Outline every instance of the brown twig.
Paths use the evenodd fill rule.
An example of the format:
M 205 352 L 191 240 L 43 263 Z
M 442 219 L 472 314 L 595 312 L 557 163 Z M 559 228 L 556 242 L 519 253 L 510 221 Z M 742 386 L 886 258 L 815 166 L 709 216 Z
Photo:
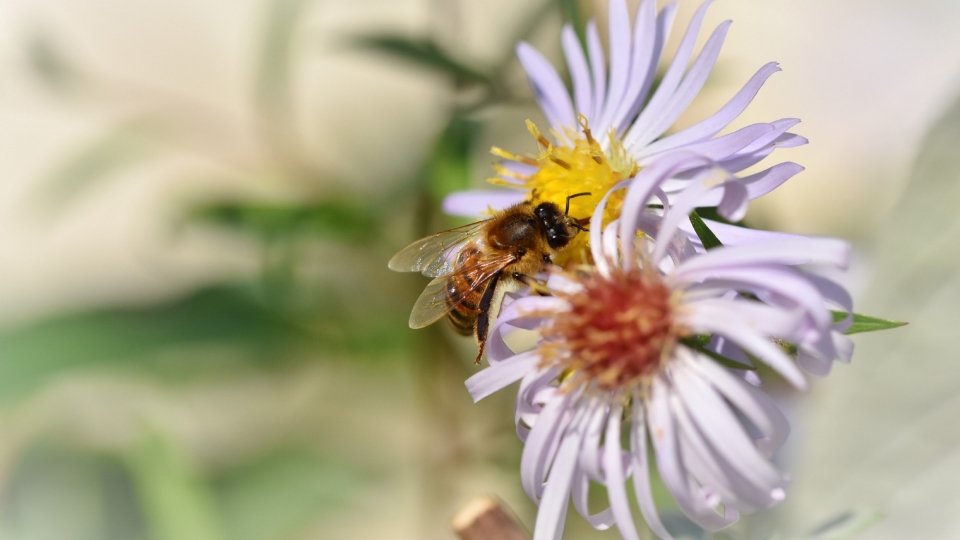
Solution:
M 452 524 L 454 531 L 461 540 L 529 540 L 529 536 L 497 499 L 489 497 L 480 497 L 472 501 L 460 509 L 453 519 Z

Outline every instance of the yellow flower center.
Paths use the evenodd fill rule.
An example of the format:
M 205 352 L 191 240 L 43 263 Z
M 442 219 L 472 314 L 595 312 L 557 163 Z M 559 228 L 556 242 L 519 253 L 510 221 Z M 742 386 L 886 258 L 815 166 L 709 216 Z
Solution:
M 634 176 L 639 170 L 639 166 L 628 157 L 625 150 L 613 131 L 609 133 L 609 150 L 604 151 L 598 141 L 594 139 L 587 125 L 586 119 L 581 115 L 579 119 L 583 133 L 567 132 L 567 139 L 573 141 L 572 146 L 555 145 L 542 135 L 536 126 L 528 120 L 527 125 L 530 132 L 537 140 L 541 148 L 540 154 L 535 158 L 516 155 L 494 147 L 492 153 L 501 158 L 537 167 L 536 171 L 529 175 L 519 174 L 498 164 L 493 165 L 500 175 L 521 180 L 521 186 L 530 190 L 530 200 L 534 205 L 544 202 L 552 202 L 562 209 L 566 207 L 568 196 L 581 193 L 590 193 L 569 200 L 569 215 L 586 223 L 605 194 L 620 181 Z M 580 234 L 559 254 L 554 258 L 554 262 L 561 266 L 590 263 L 589 238 L 588 234 Z M 620 191 L 609 198 L 604 213 L 603 226 L 619 216 L 624 193 Z M 490 178 L 491 183 L 516 187 L 517 183 L 508 183 L 500 178 Z

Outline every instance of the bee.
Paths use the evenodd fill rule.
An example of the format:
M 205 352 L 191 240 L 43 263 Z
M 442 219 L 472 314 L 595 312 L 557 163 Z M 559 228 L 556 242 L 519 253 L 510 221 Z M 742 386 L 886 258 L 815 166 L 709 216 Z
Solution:
M 551 262 L 551 256 L 565 248 L 580 231 L 586 231 L 579 221 L 568 216 L 570 199 L 591 193 L 568 195 L 563 213 L 555 203 L 544 202 L 535 206 L 530 202 L 521 202 L 498 212 L 489 219 L 434 234 L 412 243 L 394 256 L 387 265 L 391 270 L 403 272 L 419 272 L 434 279 L 428 284 L 414 306 L 409 321 L 410 328 L 420 328 L 430 325 L 446 315 L 453 328 L 460 334 L 475 336 L 479 346 L 476 364 L 481 361 L 490 324 L 490 310 L 499 286 L 512 281 L 527 284 Z

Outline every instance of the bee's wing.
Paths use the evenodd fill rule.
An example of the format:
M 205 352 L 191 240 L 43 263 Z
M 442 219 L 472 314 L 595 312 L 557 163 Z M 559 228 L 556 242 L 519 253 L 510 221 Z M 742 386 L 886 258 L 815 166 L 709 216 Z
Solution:
M 462 247 L 479 233 L 486 221 L 481 221 L 464 226 L 440 232 L 421 239 L 411 244 L 400 251 L 389 261 L 388 266 L 391 270 L 403 272 L 420 272 L 429 277 L 436 277 L 449 274 L 455 271 L 453 266 L 456 255 Z
M 414 328 L 422 328 L 435 322 L 451 311 L 473 292 L 486 286 L 493 277 L 505 267 L 515 261 L 516 257 L 512 254 L 498 254 L 493 256 L 486 257 L 469 266 L 459 267 L 450 273 L 436 278 L 428 284 L 414 306 L 409 319 L 409 327 Z M 449 283 L 462 277 L 466 277 L 471 286 L 462 289 L 448 288 Z

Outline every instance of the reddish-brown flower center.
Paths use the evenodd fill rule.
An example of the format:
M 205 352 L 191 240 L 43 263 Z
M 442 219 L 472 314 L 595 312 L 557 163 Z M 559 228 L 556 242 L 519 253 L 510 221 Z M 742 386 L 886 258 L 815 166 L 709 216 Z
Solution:
M 657 371 L 667 357 L 678 336 L 672 320 L 671 297 L 670 291 L 659 276 L 648 270 L 617 271 L 609 277 L 594 273 L 580 280 L 583 287 L 579 292 L 563 297 L 569 302 L 569 309 L 559 313 L 545 331 L 540 349 L 544 359 L 570 371 L 570 377 L 578 381 L 595 381 L 601 388 L 618 389 L 646 379 Z

